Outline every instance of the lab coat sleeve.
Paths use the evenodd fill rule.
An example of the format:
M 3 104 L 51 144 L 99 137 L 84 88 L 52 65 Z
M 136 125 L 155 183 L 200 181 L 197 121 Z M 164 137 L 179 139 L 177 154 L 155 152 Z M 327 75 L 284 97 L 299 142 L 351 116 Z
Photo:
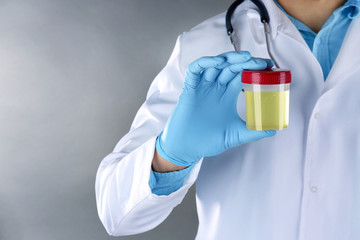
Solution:
M 177 41 L 175 48 L 165 68 L 160 72 L 151 85 L 145 101 L 137 113 L 129 132 L 119 141 L 112 153 L 108 154 L 102 161 L 97 172 L 95 188 L 98 214 L 107 232 L 111 235 L 115 236 L 136 234 L 150 230 L 159 225 L 182 200 L 190 187 L 196 180 L 202 160 L 195 164 L 185 179 L 182 187 L 178 190 L 166 196 L 159 196 L 152 193 L 149 184 L 151 165 L 154 153 L 156 138 L 162 130 L 168 118 L 177 102 L 183 86 L 185 75 L 185 70 L 181 63 L 181 42 L 182 36 L 180 36 Z

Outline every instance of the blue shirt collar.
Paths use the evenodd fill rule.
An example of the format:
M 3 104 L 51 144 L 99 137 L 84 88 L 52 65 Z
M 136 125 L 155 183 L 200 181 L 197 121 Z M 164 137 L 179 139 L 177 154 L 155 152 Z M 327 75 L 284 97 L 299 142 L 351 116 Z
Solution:
M 333 12 L 332 16 L 338 17 L 341 14 L 346 14 L 349 19 L 353 19 L 359 15 L 360 4 L 360 0 L 348 0 L 344 5 L 338 8 Z M 277 1 L 278 0 L 274 0 L 275 4 L 282 10 L 293 23 L 298 30 L 301 31 L 308 32 L 312 33 L 316 35 L 316 33 L 310 28 L 300 21 L 295 18 L 291 16 L 281 7 Z
M 352 19 L 358 16 L 359 14 L 360 4 L 360 0 L 348 0 L 343 6 L 338 9 L 347 10 L 348 15 L 348 18 Z

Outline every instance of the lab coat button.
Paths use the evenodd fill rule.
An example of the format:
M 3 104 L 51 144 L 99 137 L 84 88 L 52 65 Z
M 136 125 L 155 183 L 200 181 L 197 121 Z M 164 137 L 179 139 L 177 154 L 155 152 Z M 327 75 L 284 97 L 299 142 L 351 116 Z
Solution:
M 320 118 L 320 114 L 318 113 L 317 113 L 314 115 L 315 119 L 319 119 Z
M 312 186 L 311 189 L 312 193 L 313 191 L 314 193 L 318 191 L 318 188 L 316 186 Z

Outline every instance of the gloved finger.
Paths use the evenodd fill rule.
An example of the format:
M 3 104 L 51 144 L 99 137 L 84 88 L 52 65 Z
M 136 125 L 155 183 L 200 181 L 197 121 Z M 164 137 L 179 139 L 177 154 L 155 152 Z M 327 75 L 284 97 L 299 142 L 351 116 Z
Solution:
M 223 57 L 225 58 L 227 63 L 234 64 L 236 64 L 246 62 L 252 58 L 251 54 L 247 51 L 230 51 L 232 52 L 227 52 L 219 55 L 217 56 Z
M 230 65 L 222 70 L 219 74 L 217 80 L 220 85 L 225 85 L 235 77 L 239 72 L 240 71 L 241 71 L 244 69 L 240 66 L 243 64 L 237 64 L 233 65 Z
M 248 61 L 244 63 L 236 64 L 231 65 L 223 69 L 221 73 L 219 75 L 217 81 L 218 79 L 219 84 L 223 85 L 227 85 L 237 74 L 242 72 L 245 69 L 259 70 L 266 69 L 271 62 L 258 58 L 253 58 Z
M 201 79 L 201 75 L 205 69 L 212 68 L 213 68 L 220 65 L 225 62 L 225 58 L 223 57 L 215 56 L 217 57 L 203 57 L 198 59 L 190 64 L 187 69 L 185 82 L 189 85 L 193 87 L 197 87 Z
M 241 73 L 238 73 L 231 81 L 227 86 L 226 88 L 225 95 L 225 99 L 226 97 L 229 101 L 236 102 L 237 102 L 238 96 L 241 90 L 243 89 L 244 83 L 242 83 L 241 78 Z
M 204 70 L 202 74 L 201 81 L 206 83 L 210 83 L 215 81 L 216 80 L 218 76 L 221 71 L 222 70 L 220 70 L 216 68 L 209 68 L 205 70 Z
M 225 62 L 221 64 L 216 67 L 217 69 L 221 70 L 231 65 L 231 63 L 227 62 Z
M 243 87 L 243 83 L 241 81 L 241 70 L 237 75 L 237 76 L 230 81 L 227 86 L 227 94 L 231 97 L 236 98 Z M 264 69 L 273 67 L 274 65 L 273 61 L 271 59 L 253 58 L 255 64 L 250 63 L 246 66 L 244 66 L 244 69 L 255 70 L 262 70 Z
M 275 135 L 276 131 L 272 130 L 258 131 L 254 130 L 250 130 L 246 128 L 246 122 L 239 118 L 239 120 L 234 123 L 230 131 L 234 134 L 228 134 L 229 138 L 231 139 L 227 139 L 230 148 L 243 144 L 259 140 L 266 137 L 270 137 Z
M 262 58 L 253 58 L 255 59 L 259 59 L 266 62 L 267 65 L 266 68 L 272 68 L 274 65 L 274 61 L 272 59 Z

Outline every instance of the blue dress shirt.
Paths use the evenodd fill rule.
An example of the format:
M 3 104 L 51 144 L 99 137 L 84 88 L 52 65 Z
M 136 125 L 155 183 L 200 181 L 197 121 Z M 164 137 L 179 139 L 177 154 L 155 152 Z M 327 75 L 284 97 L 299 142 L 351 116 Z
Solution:
M 274 0 L 277 5 L 289 18 L 301 34 L 310 49 L 311 50 L 321 66 L 323 72 L 324 80 L 325 81 L 334 63 L 339 51 L 348 28 L 352 20 L 359 15 L 360 0 L 349 0 L 342 6 L 335 10 L 332 14 L 326 21 L 318 33 L 316 33 L 302 22 L 291 16 Z M 168 195 L 182 187 L 185 178 L 192 168 L 191 166 L 179 171 L 175 171 L 166 173 L 162 173 L 151 171 L 149 182 L 149 185 L 153 193 L 159 195 Z

